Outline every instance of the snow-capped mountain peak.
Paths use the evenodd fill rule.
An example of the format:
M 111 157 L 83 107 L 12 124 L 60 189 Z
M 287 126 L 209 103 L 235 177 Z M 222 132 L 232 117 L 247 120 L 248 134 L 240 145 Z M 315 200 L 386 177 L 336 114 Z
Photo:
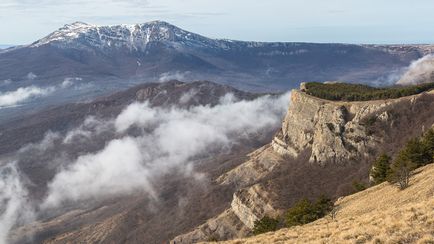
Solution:
M 52 45 L 65 48 L 118 48 L 125 47 L 131 50 L 144 50 L 149 42 L 180 42 L 189 45 L 216 45 L 215 41 L 193 33 L 188 32 L 166 22 L 162 21 L 153 21 L 144 24 L 124 25 L 102 26 L 93 25 L 81 22 L 76 22 L 68 24 L 47 36 L 32 44 L 31 47 L 38 47 L 44 45 Z
M 71 29 L 83 28 L 91 26 L 93 26 L 84 22 L 79 21 L 75 21 L 77 22 L 74 22 L 70 24 L 66 24 L 64 27 L 64 28 Z

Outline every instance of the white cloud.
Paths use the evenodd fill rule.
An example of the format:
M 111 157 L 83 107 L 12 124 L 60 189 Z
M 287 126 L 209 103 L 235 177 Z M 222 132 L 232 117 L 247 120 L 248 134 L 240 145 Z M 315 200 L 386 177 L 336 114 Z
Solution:
M 191 74 L 192 73 L 188 71 L 184 72 L 177 71 L 173 72 L 166 72 L 161 74 L 159 78 L 159 81 L 162 82 L 170 81 L 172 80 L 185 81 L 187 76 Z
M 58 205 L 64 201 L 70 200 L 75 201 L 84 199 L 104 197 L 110 195 L 119 195 L 129 193 L 135 190 L 144 190 L 152 196 L 155 195 L 148 180 L 148 170 L 142 164 L 141 150 L 135 139 L 126 136 L 125 138 L 112 140 L 103 150 L 95 154 L 91 154 L 82 156 L 77 159 L 74 164 L 57 174 L 53 180 L 49 185 L 50 193 L 42 206 L 44 208 Z
M 433 82 L 434 80 L 434 56 L 433 54 L 429 54 L 411 63 L 410 65 L 406 70 L 406 71 L 398 81 L 397 84 L 403 85 L 416 84 L 428 82 Z
M 27 77 L 28 80 L 33 80 L 38 77 L 37 76 L 37 75 L 32 72 L 28 73 L 26 77 Z
M 6 107 L 12 107 L 20 104 L 28 100 L 40 97 L 44 97 L 49 95 L 53 93 L 59 89 L 66 89 L 74 86 L 74 83 L 83 79 L 79 77 L 69 77 L 64 79 L 61 83 L 55 86 L 50 86 L 42 88 L 34 85 L 26 87 L 21 87 L 13 91 L 4 92 L 0 92 L 0 109 Z M 76 85 L 74 89 L 82 89 L 87 87 L 83 86 L 87 84 Z M 33 79 L 37 76 L 32 73 L 29 73 L 28 78 Z M 8 84 L 12 81 L 8 80 L 4 80 L 2 84 Z
M 56 207 L 65 202 L 99 198 L 112 195 L 127 194 L 133 191 L 144 191 L 153 199 L 158 197 L 152 186 L 152 182 L 160 176 L 174 169 L 183 169 L 180 171 L 200 181 L 204 179 L 205 175 L 194 171 L 194 158 L 214 150 L 224 150 L 239 142 L 238 140 L 254 133 L 262 133 L 275 129 L 279 126 L 288 104 L 288 93 L 279 97 L 266 96 L 250 101 L 236 101 L 229 95 L 222 99 L 222 103 L 215 106 L 198 106 L 186 109 L 174 107 L 169 108 L 155 107 L 150 107 L 149 103 L 135 103 L 128 106 L 112 121 L 106 122 L 93 128 L 104 126 L 105 131 L 117 130 L 118 138 L 109 141 L 103 149 L 96 153 L 89 153 L 78 158 L 57 174 L 49 185 L 49 191 L 43 207 Z M 91 138 L 96 134 L 95 130 L 83 129 L 87 126 L 80 126 L 81 133 L 73 132 L 67 134 L 66 138 L 73 134 Z M 132 127 L 143 129 L 140 135 L 134 137 L 124 134 L 127 130 Z
M 56 133 L 49 131 L 47 133 L 46 131 L 44 138 L 40 141 L 36 143 L 31 143 L 27 145 L 22 147 L 18 152 L 21 153 L 28 153 L 31 151 L 35 151 L 43 153 L 48 150 L 54 147 L 57 139 L 61 137 L 59 134 L 60 133 Z
M 60 84 L 60 88 L 68 88 L 72 86 L 73 86 L 76 81 L 80 81 L 83 79 L 79 77 L 73 77 L 75 78 L 67 77 L 69 78 L 65 78 L 63 82 Z
M 190 100 L 194 98 L 194 96 L 199 92 L 195 89 L 193 88 L 191 89 L 187 92 L 183 94 L 182 95 L 179 100 L 179 103 L 182 104 L 187 104 Z
M 0 168 L 0 239 L 0 244 L 4 244 L 8 243 L 8 233 L 15 224 L 30 221 L 33 217 L 33 211 L 28 201 L 27 192 L 20 179 L 19 173 L 14 163 L 10 163 Z M 5 162 L 0 162 L 1 166 Z
M 127 129 L 134 124 L 144 127 L 149 122 L 155 117 L 156 111 L 150 107 L 146 101 L 145 103 L 136 103 L 132 104 L 122 111 L 120 115 L 116 118 L 115 122 L 116 132 L 123 132 Z
M 33 86 L 29 86 L 27 87 L 21 87 L 14 91 L 4 92 L 5 93 L 0 93 L 0 109 L 3 107 L 14 106 L 21 103 L 25 101 L 33 98 L 46 96 L 50 94 L 55 91 L 55 87 L 39 88 L 41 87 Z
M 87 139 L 91 139 L 92 136 L 94 136 L 98 135 L 103 132 L 108 130 L 111 129 L 112 123 L 99 120 L 95 117 L 91 116 L 86 118 L 84 122 L 79 126 L 67 132 L 63 140 L 63 143 L 66 144 L 72 143 L 74 140 Z
M 61 209 L 63 205 L 84 201 L 103 200 L 107 197 L 124 195 L 139 191 L 145 194 L 151 199 L 158 202 L 159 192 L 152 186 L 161 176 L 175 170 L 181 174 L 201 182 L 205 181 L 207 176 L 204 172 L 197 172 L 195 168 L 197 159 L 212 152 L 223 152 L 250 135 L 260 133 L 265 134 L 270 133 L 279 127 L 282 118 L 288 107 L 289 95 L 275 96 L 266 96 L 250 101 L 237 101 L 233 95 L 229 94 L 222 97 L 219 104 L 215 106 L 199 106 L 187 108 L 171 107 L 151 107 L 147 102 L 130 104 L 115 118 L 106 121 L 90 116 L 79 126 L 62 135 L 57 132 L 48 132 L 41 142 L 28 145 L 19 150 L 14 161 L 29 158 L 41 158 L 50 169 L 57 168 L 58 172 L 48 184 L 48 191 L 38 208 L 42 215 L 46 211 Z M 8 211 L 0 211 L 0 238 L 6 238 L 7 234 L 13 226 L 21 226 L 26 216 L 32 216 L 33 203 L 28 201 L 26 189 L 17 169 L 6 171 L 0 170 L 0 201 L 7 199 L 8 204 L 0 207 Z M 107 136 L 106 144 L 95 152 L 77 154 L 66 150 L 84 142 L 99 141 Z M 128 134 L 129 128 L 136 128 Z M 15 164 L 9 164 L 9 168 Z

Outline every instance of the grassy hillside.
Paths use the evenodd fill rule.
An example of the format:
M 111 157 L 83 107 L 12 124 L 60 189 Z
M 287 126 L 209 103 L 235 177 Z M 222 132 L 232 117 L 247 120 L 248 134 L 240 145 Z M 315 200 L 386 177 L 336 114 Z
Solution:
M 308 82 L 305 85 L 305 92 L 308 94 L 319 98 L 336 101 L 363 101 L 385 99 L 390 99 L 413 95 L 434 89 L 434 82 L 409 86 L 396 86 L 385 88 L 377 88 L 359 84 L 339 83 L 330 83 Z
M 395 186 L 387 183 L 383 183 L 337 201 L 338 211 L 334 219 L 328 216 L 306 225 L 294 227 L 264 234 L 249 238 L 224 242 L 229 244 L 254 243 L 434 243 L 434 163 L 415 170 L 415 176 L 411 179 L 410 186 L 404 190 L 400 190 Z

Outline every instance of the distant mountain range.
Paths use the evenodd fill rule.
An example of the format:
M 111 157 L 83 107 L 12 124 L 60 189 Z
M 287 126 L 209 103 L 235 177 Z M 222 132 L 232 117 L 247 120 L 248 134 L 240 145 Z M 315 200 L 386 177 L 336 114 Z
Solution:
M 232 86 L 236 88 L 252 92 L 278 92 L 297 87 L 301 81 L 323 81 L 338 80 L 379 85 L 390 84 L 396 81 L 398 74 L 413 61 L 433 51 L 434 45 L 362 45 L 340 44 L 298 43 L 270 43 L 212 39 L 183 30 L 166 22 L 154 21 L 149 23 L 130 25 L 99 26 L 78 22 L 66 25 L 45 37 L 30 44 L 0 50 L 0 93 L 13 92 L 7 96 L 15 101 L 15 95 L 22 95 L 19 99 L 25 101 L 5 107 L 0 104 L 3 121 L 22 113 L 49 106 L 92 99 L 98 96 L 108 94 L 148 82 L 175 80 L 185 81 L 206 80 Z
M 30 73 L 35 75 L 35 80 L 47 83 L 56 82 L 66 77 L 78 77 L 94 80 L 116 80 L 116 82 L 162 80 L 174 77 L 183 80 L 212 80 L 217 82 L 230 84 L 236 87 L 251 90 L 281 90 L 297 87 L 300 81 L 312 81 L 343 80 L 351 82 L 363 82 L 367 83 L 380 80 L 389 73 L 407 65 L 412 61 L 434 50 L 430 45 L 393 45 L 389 46 L 367 45 L 296 43 L 276 43 L 252 42 L 212 39 L 183 30 L 166 22 L 155 21 L 133 25 L 99 26 L 78 22 L 66 25 L 45 37 L 31 44 L 0 52 L 0 80 L 20 81 L 27 78 Z

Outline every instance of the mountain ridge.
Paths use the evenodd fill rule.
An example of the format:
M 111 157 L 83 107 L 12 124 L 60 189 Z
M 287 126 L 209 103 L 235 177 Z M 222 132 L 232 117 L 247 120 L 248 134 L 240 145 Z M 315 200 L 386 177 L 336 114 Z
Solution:
M 231 85 L 241 89 L 256 90 L 272 89 L 280 90 L 297 87 L 299 81 L 345 80 L 351 82 L 381 82 L 377 79 L 386 79 L 387 74 L 408 65 L 413 61 L 434 50 L 431 45 L 365 45 L 329 43 L 279 42 L 259 42 L 222 39 L 214 39 L 184 30 L 164 21 L 154 21 L 141 24 L 100 26 L 79 22 L 69 24 L 30 44 L 0 51 L 0 80 L 23 81 L 30 72 L 36 75 L 32 83 L 51 83 L 67 77 L 78 77 L 100 81 L 113 79 L 118 85 L 128 80 L 145 80 L 154 81 L 168 75 L 184 76 L 184 80 L 210 80 Z

